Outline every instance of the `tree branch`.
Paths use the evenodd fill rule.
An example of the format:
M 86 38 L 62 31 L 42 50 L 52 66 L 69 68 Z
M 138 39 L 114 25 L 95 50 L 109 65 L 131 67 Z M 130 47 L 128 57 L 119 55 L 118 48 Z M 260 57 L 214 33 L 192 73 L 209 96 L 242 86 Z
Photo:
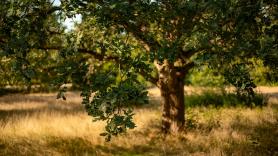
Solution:
M 206 48 L 202 47 L 203 48 L 196 49 L 192 49 L 185 51 L 181 48 L 182 53 L 182 57 L 185 59 L 189 59 L 194 55 L 204 50 L 206 50 Z
M 61 11 L 62 9 L 63 8 L 56 6 L 54 6 L 46 12 L 47 15 L 52 13 L 56 11 Z
M 186 74 L 190 71 L 189 70 L 193 68 L 193 66 L 194 68 L 196 64 L 194 62 L 190 62 L 185 65 L 181 67 L 175 67 L 176 69 L 177 70 L 182 72 Z
M 184 70 L 187 74 L 188 72 L 188 71 L 194 67 L 195 67 L 196 64 L 194 62 L 190 62 L 188 63 L 184 66 Z
M 127 22 L 123 24 L 124 28 L 129 32 L 133 34 L 135 38 L 136 38 L 140 41 L 143 42 L 144 45 L 145 43 L 144 48 L 148 51 L 158 49 L 160 47 L 161 47 L 159 43 L 153 38 L 151 36 L 147 36 L 143 34 L 146 33 L 142 31 L 140 26 L 138 26 Z

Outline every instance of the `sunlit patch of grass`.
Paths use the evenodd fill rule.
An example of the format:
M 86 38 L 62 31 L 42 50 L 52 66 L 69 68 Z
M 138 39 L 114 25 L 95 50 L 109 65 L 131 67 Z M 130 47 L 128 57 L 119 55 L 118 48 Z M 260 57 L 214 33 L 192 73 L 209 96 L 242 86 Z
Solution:
M 80 98 L 78 93 L 69 93 L 67 97 L 67 101 L 60 101 L 55 99 L 56 95 L 52 94 L 8 95 L 0 98 L 0 155 L 95 155 L 99 156 L 106 155 L 166 155 L 243 155 L 278 155 L 278 111 L 277 107 L 267 106 L 250 108 L 246 107 L 205 107 L 201 105 L 197 107 L 190 107 L 186 109 L 187 127 L 186 132 L 178 135 L 166 135 L 160 133 L 161 109 L 158 103 L 159 91 L 153 89 L 151 93 L 152 99 L 151 104 L 135 109 L 135 120 L 137 127 L 129 132 L 118 137 L 113 138 L 111 142 L 106 142 L 99 135 L 103 130 L 104 123 L 98 122 L 92 122 L 92 118 L 88 116 L 80 102 Z M 278 105 L 273 99 L 273 105 Z

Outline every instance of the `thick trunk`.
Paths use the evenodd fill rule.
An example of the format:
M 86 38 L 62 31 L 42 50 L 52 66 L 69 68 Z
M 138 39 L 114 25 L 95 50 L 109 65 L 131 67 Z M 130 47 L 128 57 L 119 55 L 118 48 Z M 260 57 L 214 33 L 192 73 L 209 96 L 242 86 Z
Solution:
M 162 120 L 162 130 L 167 133 L 169 132 L 174 133 L 180 132 L 184 129 L 185 117 L 184 95 L 184 79 L 185 75 L 183 72 L 177 71 L 173 68 L 165 67 L 165 69 L 161 70 L 159 70 L 159 78 L 158 85 L 160 89 L 162 98 L 162 105 L 163 109 Z

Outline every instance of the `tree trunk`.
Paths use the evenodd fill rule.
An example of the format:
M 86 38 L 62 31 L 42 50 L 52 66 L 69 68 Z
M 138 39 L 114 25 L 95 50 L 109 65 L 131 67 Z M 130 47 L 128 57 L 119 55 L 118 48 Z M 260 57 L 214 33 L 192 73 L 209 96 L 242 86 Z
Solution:
M 159 86 L 162 98 L 162 101 L 161 101 L 163 109 L 162 120 L 162 130 L 166 133 L 177 133 L 183 130 L 184 129 L 185 119 L 185 115 L 184 94 L 184 81 L 185 75 L 183 72 L 175 70 L 175 68 L 170 65 L 166 64 L 167 65 L 160 66 L 159 73 L 159 77 L 158 86 Z

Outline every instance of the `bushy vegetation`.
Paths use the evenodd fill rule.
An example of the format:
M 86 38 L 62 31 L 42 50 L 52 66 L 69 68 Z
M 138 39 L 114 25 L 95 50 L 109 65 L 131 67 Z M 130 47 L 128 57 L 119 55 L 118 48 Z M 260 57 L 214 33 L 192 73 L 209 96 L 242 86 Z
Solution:
M 187 85 L 198 86 L 203 86 L 218 87 L 222 86 L 227 85 L 227 81 L 225 84 L 225 80 L 223 76 L 216 71 L 210 68 L 207 67 L 209 66 L 201 66 L 201 67 L 191 70 L 191 71 L 187 77 L 186 76 L 185 82 Z
M 185 80 L 186 85 L 198 86 L 217 87 L 221 87 L 229 85 L 229 83 L 221 73 L 217 70 L 210 68 L 206 65 L 194 69 L 190 71 Z M 252 59 L 254 60 L 250 60 L 249 68 L 248 69 L 250 73 L 251 78 L 257 86 L 277 86 L 278 84 L 277 74 L 276 74 L 268 67 L 264 66 L 262 60 L 256 59 Z
M 201 94 L 195 94 L 187 95 L 185 99 L 185 104 L 187 108 L 192 107 L 204 106 L 207 107 L 234 107 L 238 106 L 243 107 L 254 107 L 259 106 L 261 107 L 266 105 L 267 103 L 267 97 L 262 95 L 262 94 L 257 93 L 253 96 L 255 97 L 250 98 L 247 96 L 239 96 L 235 93 L 231 92 L 232 93 L 222 92 L 218 93 L 211 91 L 206 91 Z

